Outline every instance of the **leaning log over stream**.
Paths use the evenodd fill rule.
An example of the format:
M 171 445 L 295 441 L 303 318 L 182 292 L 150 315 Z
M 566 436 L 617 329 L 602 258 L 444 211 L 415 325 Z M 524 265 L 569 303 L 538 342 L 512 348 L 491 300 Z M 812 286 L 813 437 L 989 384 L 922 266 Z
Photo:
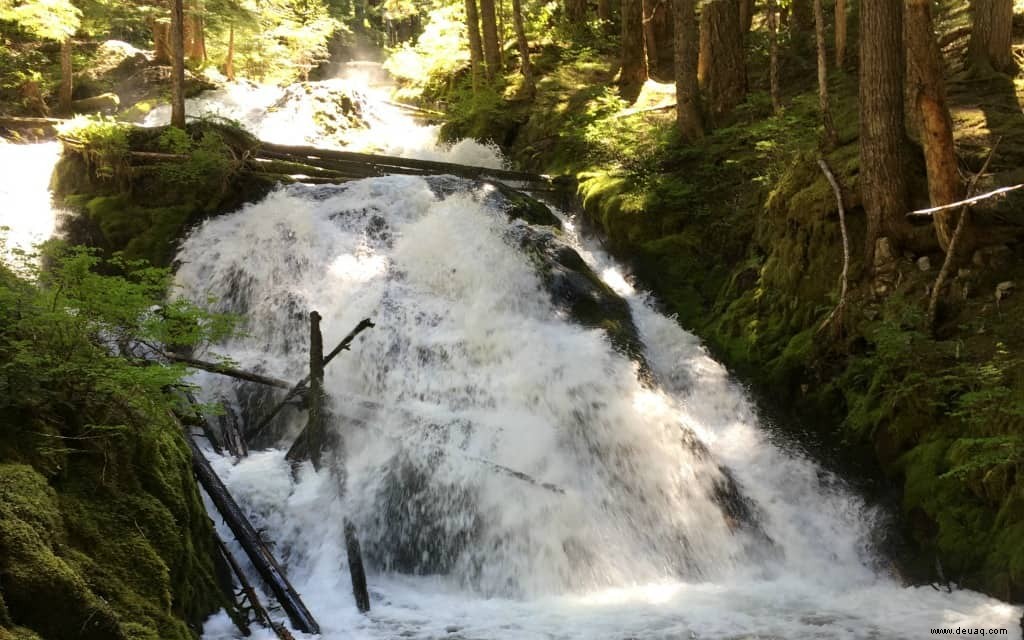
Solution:
M 288 616 L 294 628 L 305 633 L 320 634 L 319 625 L 302 601 L 299 595 L 287 579 L 283 570 L 270 550 L 257 533 L 199 448 L 191 438 L 187 438 L 192 453 L 193 469 L 200 483 L 233 533 L 261 577 L 269 587 Z

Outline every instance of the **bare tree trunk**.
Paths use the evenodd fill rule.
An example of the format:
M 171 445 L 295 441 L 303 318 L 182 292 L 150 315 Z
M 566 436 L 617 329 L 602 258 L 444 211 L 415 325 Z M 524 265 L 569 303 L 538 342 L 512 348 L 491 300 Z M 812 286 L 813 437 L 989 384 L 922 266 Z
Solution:
M 71 37 L 66 37 L 61 42 L 60 54 L 61 70 L 61 79 L 59 91 L 59 109 L 62 114 L 70 114 L 72 109 L 73 79 L 72 50 Z
M 604 25 L 603 29 L 608 30 L 612 18 L 610 0 L 598 0 L 597 5 L 597 13 L 599 20 L 601 20 Z
M 752 27 L 754 13 L 755 11 L 755 0 L 739 0 L 740 12 L 740 23 L 744 34 L 749 33 Z
M 168 65 L 172 63 L 173 54 L 171 40 L 171 26 L 169 22 L 165 21 L 159 21 L 153 20 L 151 27 L 154 45 L 154 61 L 159 64 L 163 64 Z
M 643 23 L 642 0 L 622 0 L 621 33 L 621 63 L 620 84 L 625 95 L 635 97 L 634 92 L 638 93 L 647 78 L 647 71 L 644 58 L 643 37 Z
M 529 55 L 529 45 L 526 34 L 521 5 L 521 0 L 512 0 L 513 21 L 521 60 L 521 65 L 520 69 L 523 76 L 523 86 L 526 94 L 532 96 L 534 92 L 534 82 L 532 72 L 532 67 Z
M 309 456 L 315 468 L 319 470 L 321 466 L 323 449 L 326 436 L 325 417 L 326 394 L 324 390 L 324 364 L 323 343 L 320 325 L 321 316 L 313 310 L 310 314 L 310 342 L 309 361 L 310 365 L 308 404 L 308 423 L 306 429 Z
M 814 29 L 814 21 L 812 5 L 812 0 L 791 0 L 791 5 L 790 9 L 791 13 L 789 25 L 791 40 L 796 50 L 799 52 L 805 51 L 810 40 L 810 36 Z
M 767 0 L 768 13 L 767 17 L 769 33 L 769 50 L 770 56 L 769 79 L 770 95 L 774 113 L 778 114 L 782 109 L 779 86 L 779 44 L 778 40 L 779 22 L 779 15 L 778 0 Z
M 976 69 L 983 72 L 996 71 L 1006 73 L 1016 73 L 1017 66 L 1012 54 L 1012 36 L 1013 0 L 971 0 L 971 9 L 973 21 L 971 36 L 968 49 L 969 60 Z
M 584 22 L 586 18 L 586 0 L 566 0 L 565 5 L 566 13 L 566 17 L 570 23 L 577 24 Z
M 467 29 L 470 52 L 472 80 L 474 90 L 478 87 L 479 73 L 483 58 L 483 51 L 476 0 L 465 0 L 465 5 L 467 24 Z
M 845 64 L 847 44 L 848 29 L 847 0 L 836 0 L 835 9 L 835 47 L 836 67 L 842 69 Z
M 684 139 L 692 141 L 703 137 L 704 133 L 700 110 L 698 74 L 699 38 L 696 10 L 696 0 L 673 0 L 676 101 L 676 116 L 677 126 Z
M 830 108 L 828 84 L 828 65 L 825 34 L 825 19 L 822 0 L 813 0 L 815 24 L 817 56 L 817 70 L 819 94 L 819 107 L 821 112 L 825 139 L 825 146 L 828 150 L 838 146 L 838 138 L 835 128 Z
M 229 81 L 234 81 L 235 79 L 234 61 L 233 63 L 235 48 L 235 34 L 233 22 L 229 25 L 229 36 L 228 49 L 225 67 L 225 74 Z
M 480 15 L 482 28 L 484 57 L 486 61 L 488 79 L 492 79 L 501 73 L 501 56 L 498 35 L 494 0 L 479 0 Z
M 184 20 L 182 0 L 172 0 L 171 28 L 172 62 L 172 95 L 171 104 L 172 108 L 171 125 L 179 128 L 184 129 L 186 120 L 184 97 L 184 51 L 183 30 Z
M 883 237 L 889 237 L 891 242 L 897 245 L 909 234 L 909 225 L 905 218 L 908 187 L 904 167 L 904 152 L 906 137 L 904 123 L 904 69 L 902 33 L 902 3 L 891 0 L 862 0 L 860 12 L 860 162 L 862 199 L 867 216 L 866 265 L 873 265 L 876 242 Z
M 711 0 L 702 7 L 700 22 L 700 44 L 698 68 L 699 85 L 705 98 L 712 122 L 717 122 L 744 99 L 746 92 L 746 70 L 743 39 L 739 21 L 739 6 L 736 0 Z
M 906 47 L 911 81 L 909 91 L 912 108 L 916 109 L 926 162 L 930 202 L 935 207 L 958 201 L 963 197 L 964 189 L 959 173 L 954 145 L 952 121 L 947 104 L 941 52 L 935 37 L 930 4 L 930 0 L 907 0 L 905 23 Z M 933 220 L 937 238 L 942 249 L 948 250 L 956 222 L 956 213 L 953 209 L 934 213 Z
M 187 17 L 188 29 L 190 33 L 188 53 L 188 57 L 191 62 L 198 64 L 205 62 L 206 58 L 206 54 L 203 11 L 201 3 L 197 2 L 192 7 Z
M 651 70 L 658 68 L 658 45 L 654 25 L 654 15 L 657 9 L 656 0 L 641 0 L 643 15 L 643 33 L 648 69 Z

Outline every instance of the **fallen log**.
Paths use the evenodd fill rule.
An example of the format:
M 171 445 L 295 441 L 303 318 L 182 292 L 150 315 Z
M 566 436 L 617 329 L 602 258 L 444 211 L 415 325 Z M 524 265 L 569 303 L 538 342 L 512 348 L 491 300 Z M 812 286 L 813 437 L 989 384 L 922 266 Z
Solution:
M 359 542 L 354 525 L 345 518 L 344 525 L 344 531 L 347 556 L 354 597 L 358 609 L 362 614 L 370 611 L 370 603 L 365 572 Z
M 293 386 L 286 381 L 268 376 L 258 374 L 222 364 L 205 361 L 170 352 L 161 354 L 170 361 L 185 364 L 191 367 L 239 379 L 284 389 L 289 389 Z
M 429 173 L 448 174 L 470 178 L 491 177 L 517 181 L 549 184 L 553 181 L 551 177 L 538 174 L 434 161 L 343 151 L 319 149 L 314 147 L 281 145 L 263 142 L 257 156 L 264 155 L 266 151 L 286 154 L 294 157 L 309 158 L 336 159 L 363 163 L 380 168 L 390 173 L 397 173 L 403 170 L 413 170 L 418 169 Z
M 285 573 L 270 550 L 257 533 L 193 439 L 189 436 L 187 440 L 191 450 L 194 472 L 200 483 L 233 533 L 262 579 L 268 586 L 288 616 L 294 628 L 305 633 L 320 634 L 320 627 L 286 577 Z
M 309 456 L 315 469 L 319 470 L 321 465 L 321 459 L 326 433 L 324 422 L 324 412 L 326 401 L 326 395 L 323 388 L 324 378 L 323 340 L 320 325 L 321 316 L 313 310 L 310 314 L 310 341 L 309 370 L 308 419 L 305 430 Z

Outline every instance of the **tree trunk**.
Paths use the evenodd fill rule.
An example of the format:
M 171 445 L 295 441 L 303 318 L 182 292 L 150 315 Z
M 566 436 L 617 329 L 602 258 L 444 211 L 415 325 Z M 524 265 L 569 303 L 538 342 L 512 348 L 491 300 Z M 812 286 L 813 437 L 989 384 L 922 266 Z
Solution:
M 842 69 L 845 64 L 848 29 L 847 0 L 836 0 L 835 9 L 835 47 L 836 67 Z
M 465 6 L 467 25 L 467 29 L 471 62 L 472 84 L 475 91 L 478 83 L 480 69 L 483 59 L 483 51 L 476 0 L 465 0 Z
M 229 37 L 228 48 L 225 67 L 225 74 L 228 80 L 233 81 L 235 80 L 234 62 L 233 61 L 235 49 L 234 38 L 235 32 L 233 23 L 231 23 L 229 27 Z
M 769 81 L 770 95 L 774 113 L 778 114 L 781 110 L 781 101 L 779 87 L 779 44 L 778 40 L 779 22 L 779 13 L 778 0 L 767 0 L 767 18 L 769 33 L 769 52 L 770 56 Z
M 740 20 L 741 28 L 744 34 L 749 33 L 752 27 L 754 13 L 755 11 L 755 0 L 739 0 L 740 12 Z
M 891 0 L 862 0 L 860 11 L 860 161 L 862 200 L 867 216 L 866 265 L 873 265 L 876 242 L 884 236 L 897 245 L 909 234 L 909 224 L 906 220 L 907 180 L 904 171 L 904 152 L 906 139 L 904 123 L 904 68 L 902 34 L 902 3 Z
M 189 60 L 195 64 L 200 64 L 206 61 L 206 55 L 204 25 L 204 20 L 201 6 L 197 3 L 192 7 L 192 11 L 187 15 L 187 21 L 189 26 L 188 30 L 190 33 L 188 55 Z
M 73 81 L 72 50 L 72 43 L 70 37 L 66 37 L 61 42 L 60 54 L 61 70 L 61 79 L 59 91 L 59 109 L 62 114 L 70 114 L 72 107 Z
M 320 328 L 321 316 L 313 310 L 310 314 L 309 387 L 309 393 L 307 397 L 308 407 L 308 421 L 306 429 L 309 456 L 315 469 L 319 470 L 321 466 L 323 449 L 326 436 L 325 417 L 326 394 L 323 387 L 324 383 L 324 359 L 322 334 Z
M 701 138 L 704 134 L 700 110 L 698 74 L 699 37 L 696 10 L 697 0 L 673 0 L 676 101 L 676 116 L 677 126 L 684 139 L 691 141 Z
M 172 108 L 171 125 L 179 128 L 184 129 L 186 120 L 184 97 L 184 52 L 183 29 L 184 22 L 183 5 L 183 0 L 172 0 L 171 30 L 172 60 L 172 93 L 171 104 Z
M 521 65 L 520 69 L 523 76 L 523 82 L 524 92 L 528 95 L 532 96 L 534 91 L 534 83 L 532 73 L 532 67 L 529 56 L 529 45 L 526 34 L 521 5 L 521 0 L 512 0 L 513 19 L 517 42 L 521 60 Z
M 586 0 L 566 0 L 565 6 L 566 12 L 566 17 L 569 22 L 573 24 L 580 24 L 586 20 Z
M 647 78 L 647 71 L 644 62 L 642 0 L 622 0 L 621 33 L 621 62 L 620 85 L 625 96 L 635 99 Z
M 486 73 L 489 80 L 494 78 L 501 73 L 501 57 L 497 26 L 494 0 L 479 0 L 479 6 L 482 29 L 484 57 L 487 67 Z
M 657 0 L 641 0 L 641 4 L 643 13 L 643 34 L 646 53 L 646 59 L 648 68 L 651 72 L 658 67 L 658 45 L 654 25 L 654 15 L 657 9 Z
M 597 14 L 599 19 L 602 23 L 602 27 L 605 31 L 609 30 L 612 18 L 610 0 L 598 0 L 597 5 Z
M 165 21 L 153 21 L 151 28 L 154 46 L 154 60 L 157 64 L 168 65 L 172 63 L 173 54 L 171 40 L 171 26 L 169 22 Z
M 734 0 L 711 0 L 702 7 L 700 22 L 700 42 L 698 72 L 699 85 L 705 98 L 712 123 L 716 123 L 744 99 L 746 92 L 746 68 L 742 32 L 740 27 L 739 4 Z
M 1012 34 L 1013 0 L 971 0 L 971 9 L 973 25 L 968 51 L 969 62 L 980 72 L 990 72 L 1015 73 L 1017 69 L 1012 53 Z
M 802 52 L 808 49 L 808 45 L 811 35 L 814 30 L 814 20 L 812 4 L 812 0 L 791 0 L 791 14 L 789 24 L 791 40 L 797 52 Z
M 961 200 L 965 192 L 959 174 L 954 145 L 952 121 L 947 104 L 941 52 L 935 37 L 930 4 L 930 0 L 907 0 L 907 13 L 905 17 L 905 30 L 910 82 L 909 92 L 911 108 L 915 108 L 925 154 L 930 201 L 933 208 Z M 944 251 L 948 249 L 956 223 L 956 210 L 946 210 L 934 213 L 933 220 L 938 241 Z
M 829 103 L 827 45 L 825 37 L 825 19 L 822 0 L 813 0 L 817 53 L 817 69 L 819 96 L 819 106 L 821 113 L 824 130 L 824 140 L 826 149 L 834 149 L 838 144 L 838 139 L 833 120 Z

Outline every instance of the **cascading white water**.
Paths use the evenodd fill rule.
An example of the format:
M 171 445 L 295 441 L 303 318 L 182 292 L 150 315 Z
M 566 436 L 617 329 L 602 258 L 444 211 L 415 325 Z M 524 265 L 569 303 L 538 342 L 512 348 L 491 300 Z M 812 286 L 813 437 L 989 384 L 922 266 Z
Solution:
M 0 254 L 0 260 L 10 259 L 13 251 L 32 251 L 36 245 L 46 240 L 53 234 L 56 223 L 57 211 L 53 208 L 49 188 L 50 177 L 60 154 L 60 143 L 52 142 L 25 145 L 4 143 L 0 140 L 0 166 L 4 167 L 5 177 L 0 183 L 0 237 L 6 245 L 6 255 Z
M 641 382 L 637 364 L 615 350 L 602 330 L 581 328 L 553 301 L 532 259 L 522 250 L 523 222 L 509 223 L 489 187 L 460 180 L 393 176 L 333 186 L 292 185 L 236 213 L 207 221 L 181 246 L 178 279 L 183 294 L 243 314 L 245 334 L 216 348 L 243 366 L 296 381 L 307 369 L 308 310 L 319 310 L 329 347 L 366 316 L 377 324 L 326 370 L 335 431 L 344 443 L 319 473 L 304 465 L 295 479 L 281 449 L 267 449 L 240 460 L 212 456 L 216 469 L 274 547 L 327 638 L 577 639 L 667 638 L 924 638 L 933 627 L 1001 629 L 1018 638 L 1021 610 L 973 592 L 902 587 L 868 545 L 876 514 L 812 462 L 770 443 L 743 392 L 690 334 L 655 309 L 603 252 L 580 241 L 569 225 L 562 236 L 629 303 L 653 381 Z M 353 605 L 342 536 L 345 517 L 356 525 L 367 557 L 373 610 L 362 617 Z M 202 373 L 196 377 L 209 399 L 226 398 L 235 412 L 258 406 L 250 391 L 217 376 Z M 207 623 L 207 640 L 237 637 L 225 614 Z M 305 420 L 295 411 L 283 418 L 285 448 Z

